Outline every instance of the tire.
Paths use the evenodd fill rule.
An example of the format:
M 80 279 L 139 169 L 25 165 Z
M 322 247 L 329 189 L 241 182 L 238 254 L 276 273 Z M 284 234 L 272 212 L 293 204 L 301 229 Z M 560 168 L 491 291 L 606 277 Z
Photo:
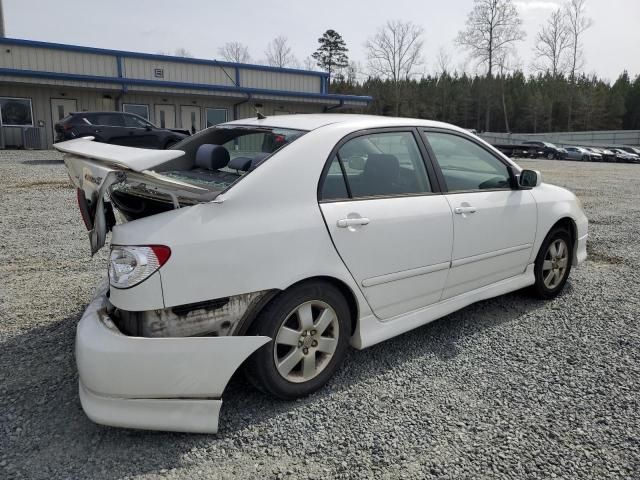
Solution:
M 565 228 L 557 227 L 550 231 L 541 246 L 534 264 L 535 283 L 532 287 L 532 291 L 538 298 L 545 299 L 551 299 L 556 297 L 563 289 L 570 274 L 573 255 L 573 242 L 570 234 Z M 560 245 L 563 245 L 563 251 L 560 251 Z
M 351 319 L 350 310 L 346 300 L 340 291 L 329 283 L 321 281 L 309 281 L 295 286 L 281 293 L 272 300 L 257 317 L 249 329 L 248 335 L 260 335 L 269 336 L 272 340 L 252 355 L 245 365 L 245 373 L 249 381 L 260 390 L 282 399 L 294 399 L 308 395 L 322 387 L 333 375 L 343 362 L 348 346 L 351 329 Z M 301 320 L 302 316 L 306 318 L 305 325 Z M 279 370 L 276 361 L 282 366 Z
M 555 155 L 551 152 L 547 154 L 546 158 L 549 160 L 553 160 L 555 157 Z
M 581 160 L 584 161 L 589 161 L 590 159 L 591 158 L 587 155 L 583 155 Z

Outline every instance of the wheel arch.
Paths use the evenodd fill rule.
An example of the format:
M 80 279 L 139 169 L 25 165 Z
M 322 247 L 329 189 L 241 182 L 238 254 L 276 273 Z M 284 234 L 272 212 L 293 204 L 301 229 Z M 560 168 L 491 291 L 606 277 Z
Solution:
M 557 228 L 562 228 L 566 230 L 569 234 L 571 239 L 573 256 L 572 254 L 572 264 L 576 265 L 576 253 L 578 246 L 578 231 L 576 221 L 572 217 L 568 216 L 564 216 L 558 220 L 550 227 L 546 233 L 544 239 L 548 236 L 550 232 Z M 539 248 L 540 250 L 542 247 L 542 243 Z M 539 253 L 538 251 L 536 255 Z
M 359 308 L 356 296 L 350 287 L 343 281 L 337 278 L 330 276 L 325 276 L 321 275 L 307 278 L 297 281 L 286 288 L 281 290 L 272 290 L 268 292 L 262 300 L 245 320 L 235 335 L 245 335 L 261 311 L 279 295 L 303 283 L 314 281 L 322 281 L 331 284 L 341 292 L 347 302 L 350 313 L 351 327 L 350 335 L 352 336 L 355 332 L 359 316 Z

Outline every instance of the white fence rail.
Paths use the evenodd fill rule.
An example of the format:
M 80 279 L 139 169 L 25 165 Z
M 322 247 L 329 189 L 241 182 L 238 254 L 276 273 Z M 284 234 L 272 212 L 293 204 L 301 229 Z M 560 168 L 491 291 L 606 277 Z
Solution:
M 533 134 L 523 133 L 498 133 L 488 132 L 478 135 L 489 143 L 500 144 L 519 144 L 526 141 L 544 141 L 553 143 L 559 146 L 579 145 L 580 146 L 640 146 L 640 130 L 616 130 L 612 131 L 561 132 Z

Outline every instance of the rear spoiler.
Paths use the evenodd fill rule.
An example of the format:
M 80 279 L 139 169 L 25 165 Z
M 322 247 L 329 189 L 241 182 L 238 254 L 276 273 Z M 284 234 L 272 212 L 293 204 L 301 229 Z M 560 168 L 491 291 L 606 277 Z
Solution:
M 94 137 L 89 136 L 62 142 L 54 144 L 53 147 L 58 151 L 111 164 L 115 166 L 122 167 L 137 172 L 142 172 L 153 168 L 156 166 L 184 155 L 184 152 L 180 150 L 154 150 L 139 148 L 108 144 L 99 142 L 94 142 Z

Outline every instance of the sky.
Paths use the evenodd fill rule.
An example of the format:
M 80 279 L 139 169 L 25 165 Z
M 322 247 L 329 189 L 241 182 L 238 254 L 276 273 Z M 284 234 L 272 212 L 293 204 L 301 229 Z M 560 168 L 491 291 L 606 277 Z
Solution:
M 475 72 L 477 67 L 453 41 L 463 27 L 474 0 L 277 0 L 261 1 L 225 0 L 2 0 L 4 5 L 5 35 L 9 37 L 153 53 L 174 51 L 181 47 L 197 58 L 221 58 L 217 48 L 228 41 L 240 41 L 248 46 L 253 62 L 264 61 L 264 52 L 269 41 L 280 34 L 286 37 L 300 63 L 318 47 L 317 39 L 329 27 L 339 32 L 348 44 L 350 58 L 361 63 L 362 73 L 366 74 L 365 41 L 386 21 L 392 19 L 414 22 L 424 28 L 423 64 L 419 68 L 419 72 L 430 73 L 437 71 L 437 54 L 443 47 L 451 57 L 451 68 Z M 585 72 L 613 81 L 626 69 L 632 76 L 640 75 L 640 0 L 587 0 L 588 13 L 594 24 L 584 35 Z M 564 0 L 516 0 L 526 34 L 526 40 L 517 44 L 518 63 L 528 72 L 533 60 L 532 52 L 536 34 L 549 15 Z

